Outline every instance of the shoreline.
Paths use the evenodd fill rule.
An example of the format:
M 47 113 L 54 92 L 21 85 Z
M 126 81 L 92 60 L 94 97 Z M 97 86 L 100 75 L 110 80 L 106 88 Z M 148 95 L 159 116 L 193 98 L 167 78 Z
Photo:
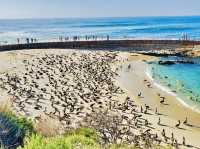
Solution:
M 146 73 L 147 67 L 146 69 L 147 64 L 142 61 L 148 57 L 141 55 L 134 58 L 130 58 L 128 62 L 122 67 L 126 68 L 120 72 L 120 77 L 118 77 L 118 80 L 122 86 L 128 90 L 131 95 L 134 95 L 134 99 L 139 105 L 143 106 L 147 105 L 151 107 L 152 112 L 157 108 L 160 114 L 156 116 L 150 116 L 149 118 L 155 127 L 155 131 L 161 132 L 164 128 L 168 133 L 168 135 L 173 132 L 176 136 L 180 136 L 179 137 L 178 141 L 180 141 L 184 135 L 188 141 L 186 142 L 200 146 L 199 142 L 197 138 L 200 137 L 200 121 L 199 123 L 200 116 L 198 112 L 193 110 L 187 106 L 185 106 L 177 99 L 177 95 L 173 93 L 166 92 L 166 90 L 162 88 L 160 84 L 156 85 L 154 80 L 148 77 Z M 181 123 L 182 130 L 175 127 L 179 119 L 182 123 L 187 116 L 189 123 L 194 127 L 185 126 Z M 166 105 L 160 104 L 160 99 L 157 94 L 158 93 L 165 98 Z M 126 69 L 129 63 L 131 64 L 133 71 L 127 72 Z M 161 119 L 161 123 L 167 126 L 161 126 L 157 125 L 159 116 Z M 152 88 L 148 88 L 144 81 L 145 80 L 151 84 Z M 138 98 L 137 96 L 141 92 L 143 98 Z M 151 56 L 150 59 L 151 61 Z
M 147 77 L 152 81 L 154 85 L 162 90 L 167 93 L 175 97 L 181 104 L 187 108 L 189 108 L 195 112 L 199 113 L 200 115 L 200 109 L 196 109 L 199 107 L 191 107 L 193 106 L 189 104 L 180 97 L 179 96 L 178 94 L 173 92 L 171 89 L 164 85 L 158 82 L 157 80 L 153 79 L 153 78 L 149 69 L 148 67 L 146 71 L 146 73 L 145 71 Z

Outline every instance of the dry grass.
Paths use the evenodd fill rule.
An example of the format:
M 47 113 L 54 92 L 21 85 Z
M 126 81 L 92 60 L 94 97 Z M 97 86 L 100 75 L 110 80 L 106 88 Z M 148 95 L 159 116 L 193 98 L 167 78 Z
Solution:
M 40 117 L 36 118 L 35 122 L 34 127 L 37 133 L 38 132 L 39 134 L 43 134 L 42 135 L 47 137 L 51 137 L 62 134 L 64 133 L 64 129 L 62 123 L 61 125 L 60 121 L 57 120 L 52 118 L 45 115 L 41 115 Z
M 7 99 L 7 100 L 0 101 L 0 113 L 12 113 L 12 103 L 11 99 Z

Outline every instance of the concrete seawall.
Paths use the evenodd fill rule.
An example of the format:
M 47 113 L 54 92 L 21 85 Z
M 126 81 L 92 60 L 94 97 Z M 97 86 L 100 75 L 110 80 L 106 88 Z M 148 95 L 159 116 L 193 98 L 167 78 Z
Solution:
M 164 48 L 169 48 L 172 50 L 177 47 L 184 46 L 189 46 L 200 45 L 200 41 L 191 41 L 171 40 L 111 40 L 107 41 L 103 40 L 101 41 L 78 41 L 58 42 L 52 42 L 38 43 L 22 44 L 2 45 L 0 47 L 0 51 L 18 50 L 25 49 L 58 49 L 62 48 L 66 49 L 70 48 L 71 49 L 109 49 L 114 50 L 112 49 L 137 50 L 149 50 L 156 49 L 158 50 Z

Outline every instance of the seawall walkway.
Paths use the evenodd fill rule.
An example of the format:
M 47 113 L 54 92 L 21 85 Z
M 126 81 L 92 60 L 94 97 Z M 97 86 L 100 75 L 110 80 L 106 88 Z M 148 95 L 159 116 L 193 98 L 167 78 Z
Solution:
M 189 46 L 200 45 L 200 41 L 172 40 L 103 40 L 99 41 L 77 41 L 57 42 L 48 42 L 38 43 L 20 44 L 0 45 L 0 51 L 23 50 L 21 49 L 62 49 L 60 48 L 69 49 L 112 49 L 110 50 L 122 48 L 123 49 L 138 50 L 142 49 L 145 50 L 159 49 L 168 47 L 169 48 L 177 47 L 182 46 Z

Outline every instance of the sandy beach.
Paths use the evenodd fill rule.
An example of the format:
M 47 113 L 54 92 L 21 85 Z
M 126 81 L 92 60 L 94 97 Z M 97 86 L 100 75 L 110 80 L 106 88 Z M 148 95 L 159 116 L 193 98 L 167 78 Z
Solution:
M 178 98 L 176 95 L 165 91 L 167 90 L 163 90 L 163 86 L 159 85 L 153 80 L 149 77 L 148 72 L 148 65 L 142 60 L 147 60 L 147 57 L 139 55 L 141 56 L 133 56 L 129 57 L 129 62 L 126 63 L 125 68 L 126 70 L 122 70 L 118 79 L 121 85 L 128 90 L 128 91 L 132 96 L 137 95 L 141 92 L 142 94 L 142 98 L 134 97 L 138 103 L 144 106 L 146 104 L 150 106 L 153 109 L 152 112 L 157 108 L 160 114 L 155 116 L 149 116 L 153 124 L 156 124 L 155 127 L 158 131 L 162 131 L 162 129 L 165 129 L 168 135 L 171 136 L 172 131 L 181 143 L 182 137 L 185 136 L 186 140 L 195 146 L 199 147 L 198 138 L 200 134 L 200 120 L 199 122 L 200 115 L 196 112 L 182 104 L 177 98 Z M 188 120 L 188 124 L 194 125 L 192 127 L 182 124 L 185 120 L 187 116 Z M 177 129 L 175 126 L 178 120 L 182 121 L 181 122 L 181 128 Z M 160 116 L 161 122 L 164 126 L 156 125 Z M 165 98 L 165 105 L 161 104 L 161 96 Z M 133 70 L 127 71 L 127 67 L 130 63 Z M 151 84 L 150 88 L 146 85 Z M 154 59 L 154 57 L 151 58 Z M 160 96 L 157 95 L 160 94 Z
M 134 53 L 98 51 L 53 49 L 46 50 L 42 49 L 36 49 L 34 50 L 25 50 L 0 53 L 0 82 L 1 87 L 0 92 L 0 101 L 3 103 L 9 100 L 12 104 L 12 109 L 16 114 L 31 118 L 38 124 L 43 124 L 47 123 L 51 121 L 51 125 L 47 125 L 47 129 L 53 129 L 60 134 L 69 127 L 77 127 L 81 124 L 82 120 L 96 110 L 109 109 L 115 113 L 122 114 L 125 118 L 127 124 L 131 119 L 131 124 L 135 126 L 131 130 L 136 134 L 140 134 L 149 131 L 158 144 L 171 144 L 180 148 L 200 148 L 200 143 L 198 139 L 200 136 L 200 114 L 185 106 L 178 101 L 177 97 L 161 89 L 147 74 L 148 67 L 146 61 L 150 61 L 157 58 Z M 176 127 L 179 119 L 181 123 Z M 183 123 L 187 116 L 187 122 Z M 185 138 L 185 146 L 184 144 L 183 137 Z M 37 129 L 41 129 L 41 125 Z M 165 133 L 163 135 L 163 128 Z

